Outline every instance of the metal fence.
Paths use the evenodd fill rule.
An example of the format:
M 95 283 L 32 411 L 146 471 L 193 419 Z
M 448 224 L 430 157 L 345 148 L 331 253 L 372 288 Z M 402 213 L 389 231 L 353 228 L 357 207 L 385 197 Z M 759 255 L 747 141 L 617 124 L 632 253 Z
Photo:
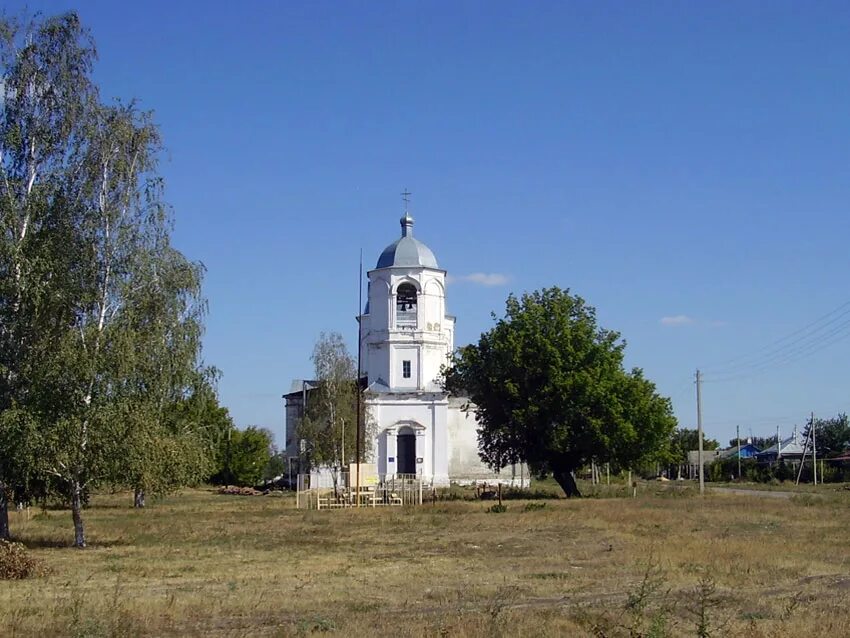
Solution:
M 302 509 L 328 509 L 337 508 L 421 505 L 423 501 L 424 477 L 415 474 L 361 475 L 359 489 L 356 484 L 356 476 L 348 472 L 325 471 L 298 475 L 296 498 L 297 508 Z

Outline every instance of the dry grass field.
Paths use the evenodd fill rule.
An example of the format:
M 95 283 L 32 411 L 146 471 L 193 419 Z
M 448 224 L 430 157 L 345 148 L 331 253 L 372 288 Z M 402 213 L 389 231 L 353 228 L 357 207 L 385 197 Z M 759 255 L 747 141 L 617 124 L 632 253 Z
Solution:
M 13 531 L 51 571 L 46 577 L 0 582 L 0 636 L 303 636 L 315 634 L 357 636 L 792 636 L 850 636 L 850 491 L 779 499 L 726 495 L 694 496 L 692 492 L 649 486 L 635 498 L 590 498 L 568 501 L 506 501 L 507 512 L 487 513 L 488 502 L 449 501 L 421 507 L 310 512 L 294 510 L 294 498 L 221 496 L 205 490 L 184 491 L 138 512 L 128 508 L 129 495 L 97 495 L 86 513 L 91 547 L 81 551 L 69 548 L 70 517 L 67 511 L 33 511 L 29 521 L 14 513 Z

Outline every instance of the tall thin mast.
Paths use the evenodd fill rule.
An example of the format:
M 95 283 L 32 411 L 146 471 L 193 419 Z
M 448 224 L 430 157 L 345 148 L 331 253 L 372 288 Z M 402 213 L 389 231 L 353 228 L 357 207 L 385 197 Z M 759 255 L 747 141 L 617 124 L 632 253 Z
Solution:
M 360 471 L 361 449 L 361 363 L 362 341 L 362 314 L 363 310 L 362 301 L 362 278 L 363 264 L 362 249 L 361 247 L 360 256 L 358 283 L 358 307 L 357 320 L 358 324 L 357 357 L 356 394 L 357 398 L 356 407 L 357 411 L 356 442 L 356 497 L 357 507 L 360 507 Z

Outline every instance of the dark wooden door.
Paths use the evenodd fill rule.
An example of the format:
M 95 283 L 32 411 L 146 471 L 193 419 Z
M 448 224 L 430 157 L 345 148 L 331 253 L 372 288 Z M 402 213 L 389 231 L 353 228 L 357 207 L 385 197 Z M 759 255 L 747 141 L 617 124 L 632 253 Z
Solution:
M 397 436 L 398 456 L 398 473 L 403 474 L 416 474 L 416 439 L 415 434 L 402 434 Z

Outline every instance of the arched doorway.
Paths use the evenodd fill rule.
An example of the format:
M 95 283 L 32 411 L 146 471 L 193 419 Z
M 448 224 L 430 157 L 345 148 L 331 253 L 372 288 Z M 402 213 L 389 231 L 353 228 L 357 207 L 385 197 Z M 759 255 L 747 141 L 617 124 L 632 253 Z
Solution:
M 411 427 L 401 427 L 398 433 L 397 440 L 397 453 L 398 457 L 397 472 L 400 474 L 416 474 L 416 436 Z

